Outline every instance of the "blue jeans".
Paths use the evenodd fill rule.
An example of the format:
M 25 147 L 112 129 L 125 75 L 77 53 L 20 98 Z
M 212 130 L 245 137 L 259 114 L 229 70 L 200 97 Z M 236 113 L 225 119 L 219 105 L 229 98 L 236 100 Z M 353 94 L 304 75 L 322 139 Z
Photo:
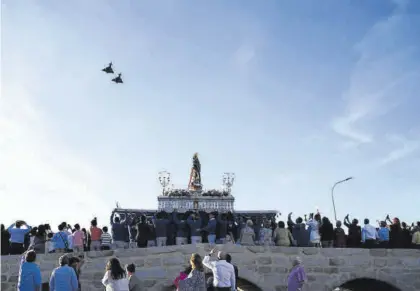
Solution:
M 207 238 L 208 238 L 208 243 L 211 244 L 215 244 L 216 239 L 216 235 L 214 234 L 209 234 Z

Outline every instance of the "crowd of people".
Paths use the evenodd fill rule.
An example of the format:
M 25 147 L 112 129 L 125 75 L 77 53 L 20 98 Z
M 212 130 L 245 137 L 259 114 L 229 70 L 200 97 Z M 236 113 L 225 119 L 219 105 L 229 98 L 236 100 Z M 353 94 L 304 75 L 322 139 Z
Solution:
M 145 216 L 139 217 L 130 222 L 120 221 L 120 217 L 115 217 L 109 232 L 108 226 L 98 227 L 98 222 L 96 218 L 92 220 L 88 229 L 82 228 L 78 223 L 72 226 L 64 222 L 57 226 L 58 231 L 53 232 L 49 224 L 43 224 L 36 227 L 31 227 L 24 221 L 17 221 L 6 229 L 3 224 L 1 225 L 2 255 L 13 254 L 21 254 L 30 247 L 38 253 L 63 252 L 97 250 L 106 250 L 116 248 L 147 247 L 173 245 L 194 244 L 205 242 L 211 244 L 220 244 L 231 243 L 243 245 L 268 245 L 309 247 L 356 247 L 407 248 L 420 248 L 420 221 L 410 226 L 396 218 L 391 221 L 389 215 L 375 227 L 366 217 L 361 226 L 356 218 L 350 221 L 348 214 L 342 222 L 337 220 L 334 226 L 326 216 L 322 217 L 320 213 L 306 215 L 293 221 L 291 212 L 286 222 L 282 221 L 276 222 L 268 219 L 251 217 L 236 217 L 231 213 L 212 213 L 206 214 L 194 212 L 180 213 L 173 211 L 172 213 L 160 212 L 150 219 Z
M 286 222 L 253 217 L 236 217 L 231 213 L 202 213 L 194 212 L 180 213 L 173 211 L 172 213 L 158 212 L 150 219 L 145 216 L 141 216 L 131 221 L 120 221 L 120 217 L 115 217 L 108 232 L 108 226 L 98 227 L 98 220 L 93 218 L 87 231 L 78 224 L 72 226 L 64 222 L 57 226 L 58 231 L 53 232 L 47 223 L 33 228 L 24 221 L 19 220 L 7 228 L 1 225 L 1 255 L 24 254 L 22 261 L 19 282 L 20 290 L 38 290 L 35 286 L 41 281 L 39 270 L 34 264 L 37 254 L 54 253 L 73 253 L 60 256 L 59 267 L 53 271 L 50 280 L 50 290 L 80 290 L 80 283 L 78 279 L 84 251 L 117 249 L 122 248 L 142 248 L 158 246 L 192 244 L 206 242 L 211 245 L 224 244 L 279 246 L 356 248 L 360 247 L 371 248 L 420 248 L 420 221 L 410 226 L 396 218 L 391 221 L 389 215 L 382 221 L 377 221 L 377 226 L 372 225 L 368 219 L 364 219 L 362 227 L 357 219 L 350 221 L 349 214 L 342 221 L 336 221 L 335 228 L 327 217 L 312 213 L 292 220 L 292 213 L 289 214 Z M 238 273 L 238 267 L 231 264 L 231 255 L 217 252 L 217 260 L 211 260 L 213 252 L 203 258 L 198 254 L 192 254 L 189 267 L 173 282 L 179 290 L 235 290 Z M 136 290 L 135 266 L 131 264 L 123 268 L 117 259 L 113 258 L 108 262 L 102 283 L 110 290 Z M 300 267 L 300 259 L 297 258 L 289 277 L 290 290 L 297 291 L 305 280 L 304 270 Z M 208 282 L 204 276 L 204 265 L 214 273 Z M 69 286 L 62 287 L 64 277 Z M 343 225 L 348 229 L 346 234 Z
M 198 253 L 193 253 L 190 258 L 188 267 L 174 280 L 174 285 L 177 291 L 191 291 L 236 290 L 238 276 L 239 274 L 237 266 L 231 263 L 232 257 L 228 254 L 218 251 L 216 260 L 211 258 L 216 252 L 214 248 L 203 259 Z M 81 283 L 80 278 L 83 261 L 83 255 L 76 256 L 71 254 L 63 254 L 58 261 L 58 267 L 52 270 L 47 289 L 54 291 L 77 291 L 81 290 Z M 105 270 L 104 275 L 101 281 L 107 291 L 138 291 L 143 290 L 140 280 L 135 275 L 136 269 L 135 264 L 131 263 L 123 267 L 120 261 L 116 258 L 110 258 L 105 266 Z M 37 255 L 34 250 L 29 250 L 23 253 L 21 260 L 18 283 L 18 291 L 34 291 L 43 290 L 42 286 L 41 271 L 39 267 L 36 263 Z M 299 257 L 295 260 L 293 272 L 296 268 L 300 268 L 297 283 L 303 284 L 306 277 L 303 269 L 300 265 Z M 212 271 L 212 276 L 206 279 L 205 270 L 204 266 Z M 290 282 L 291 286 L 296 283 L 292 275 Z M 295 291 L 299 289 L 289 289 Z

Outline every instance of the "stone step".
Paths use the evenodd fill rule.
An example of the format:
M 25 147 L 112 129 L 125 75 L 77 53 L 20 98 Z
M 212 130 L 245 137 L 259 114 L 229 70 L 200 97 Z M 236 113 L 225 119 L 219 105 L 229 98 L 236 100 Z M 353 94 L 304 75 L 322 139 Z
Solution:
M 261 289 L 254 287 L 256 286 L 248 285 L 244 285 L 242 286 L 238 286 L 237 290 L 240 291 L 260 291 Z

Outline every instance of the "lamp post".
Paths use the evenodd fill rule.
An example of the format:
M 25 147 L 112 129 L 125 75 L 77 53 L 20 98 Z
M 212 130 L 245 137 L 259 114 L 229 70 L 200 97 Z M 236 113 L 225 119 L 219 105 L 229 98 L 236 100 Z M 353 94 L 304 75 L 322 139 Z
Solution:
M 162 187 L 162 194 L 164 197 L 165 193 L 165 190 L 166 188 L 169 184 L 171 180 L 170 173 L 166 171 L 162 171 L 158 173 L 159 177 L 159 181 Z
M 235 178 L 235 174 L 233 173 L 225 172 L 223 175 L 222 181 L 223 185 L 227 188 L 229 194 L 231 193 L 231 189 L 233 185 Z
M 334 190 L 337 185 L 350 180 L 354 178 L 352 177 L 348 177 L 348 178 L 338 181 L 333 185 L 331 192 L 333 207 L 335 219 L 336 222 L 337 220 L 335 204 L 334 195 Z

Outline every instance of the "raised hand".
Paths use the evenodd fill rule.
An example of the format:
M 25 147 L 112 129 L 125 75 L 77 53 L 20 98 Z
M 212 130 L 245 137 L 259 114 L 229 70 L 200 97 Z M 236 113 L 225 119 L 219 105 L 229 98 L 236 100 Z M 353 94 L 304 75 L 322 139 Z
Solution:
M 289 216 L 292 216 L 293 212 L 291 212 L 287 215 Z

